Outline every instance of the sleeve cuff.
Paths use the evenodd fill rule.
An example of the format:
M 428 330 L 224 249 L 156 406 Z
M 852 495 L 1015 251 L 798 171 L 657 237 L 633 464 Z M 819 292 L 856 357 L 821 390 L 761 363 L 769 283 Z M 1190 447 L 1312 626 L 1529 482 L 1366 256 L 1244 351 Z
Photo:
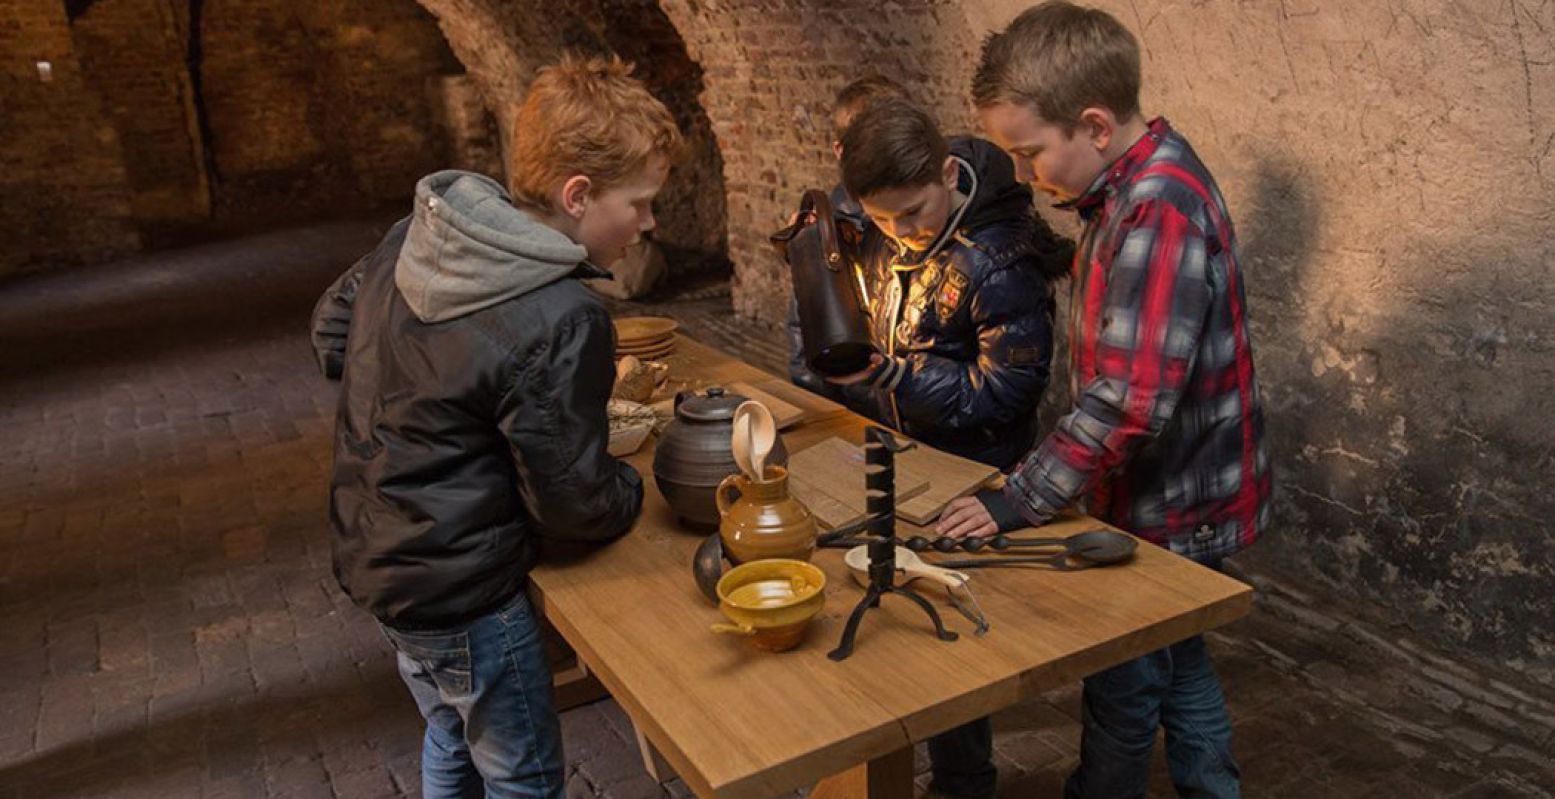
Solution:
M 981 502 L 992 518 L 1001 533 L 1019 529 L 1027 526 L 1028 522 L 1017 509 L 1014 503 L 1000 489 L 985 489 L 973 495 Z
M 893 392 L 904 378 L 908 370 L 908 366 L 904 358 L 896 357 L 887 357 L 867 382 L 872 387 L 887 392 Z
M 1012 511 L 1021 518 L 1020 526 L 1039 527 L 1051 521 L 1057 514 L 1059 509 L 1045 507 L 1034 507 L 1025 501 L 1013 482 L 1006 482 L 1005 486 L 998 492 L 1003 500 Z

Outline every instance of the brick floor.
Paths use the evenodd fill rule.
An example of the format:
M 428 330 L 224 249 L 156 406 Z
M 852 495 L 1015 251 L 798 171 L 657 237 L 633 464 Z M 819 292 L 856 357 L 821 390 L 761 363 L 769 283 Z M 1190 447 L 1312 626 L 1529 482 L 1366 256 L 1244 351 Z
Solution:
M 370 797 L 418 794 L 419 720 L 372 622 L 339 594 L 330 575 L 323 507 L 335 389 L 314 373 L 304 335 L 307 312 L 321 287 L 376 240 L 385 224 L 377 220 L 327 224 L 0 285 L 0 747 L 0 797 Z M 1548 796 L 1555 792 L 1555 707 L 1546 688 L 1514 684 L 1440 657 L 1393 631 L 1376 631 L 1256 572 L 1261 600 L 1251 618 L 1210 636 L 1237 722 L 1237 746 L 1249 796 Z M 1074 685 L 996 716 L 996 746 L 1004 797 L 1053 796 L 1078 755 L 1078 689 Z M 570 797 L 684 796 L 680 783 L 659 788 L 641 771 L 627 718 L 607 700 L 564 716 Z M 743 327 L 729 313 L 727 292 L 714 288 L 658 303 L 621 305 L 623 312 L 673 312 L 698 336 L 779 371 L 783 348 L 774 331 Z M 1171 794 L 1163 763 L 1158 763 L 1154 792 Z

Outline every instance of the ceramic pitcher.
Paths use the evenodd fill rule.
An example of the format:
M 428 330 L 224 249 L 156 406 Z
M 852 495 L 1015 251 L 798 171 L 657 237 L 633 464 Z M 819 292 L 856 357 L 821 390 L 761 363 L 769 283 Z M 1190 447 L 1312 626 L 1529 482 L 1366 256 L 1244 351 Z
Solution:
M 753 481 L 743 474 L 728 475 L 718 486 L 715 498 L 720 517 L 719 532 L 725 555 L 736 564 L 771 558 L 781 558 L 809 561 L 816 547 L 817 524 L 807 508 L 789 493 L 788 472 L 784 467 L 768 465 L 762 481 Z

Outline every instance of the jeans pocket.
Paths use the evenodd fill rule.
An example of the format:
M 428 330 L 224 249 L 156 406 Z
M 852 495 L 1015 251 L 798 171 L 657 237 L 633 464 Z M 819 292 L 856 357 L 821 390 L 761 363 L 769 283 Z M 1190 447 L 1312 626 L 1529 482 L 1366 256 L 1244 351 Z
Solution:
M 468 632 L 463 631 L 452 633 L 414 633 L 398 631 L 385 627 L 384 632 L 393 647 L 415 664 L 420 672 L 417 676 L 431 681 L 448 699 L 469 695 L 472 689 L 472 667 Z
M 508 626 L 533 624 L 533 614 L 531 606 L 524 588 L 520 588 L 512 599 L 496 612 L 503 624 Z

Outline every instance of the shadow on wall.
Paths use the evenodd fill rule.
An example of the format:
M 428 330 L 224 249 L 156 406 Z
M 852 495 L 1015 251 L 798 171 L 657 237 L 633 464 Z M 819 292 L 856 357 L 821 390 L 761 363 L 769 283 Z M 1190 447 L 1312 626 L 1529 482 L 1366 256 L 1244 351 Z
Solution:
M 1499 260 L 1480 243 L 1463 237 L 1418 242 L 1400 265 L 1383 253 L 1325 251 L 1321 246 L 1323 221 L 1313 187 L 1291 165 L 1263 157 L 1256 169 L 1250 203 L 1237 214 L 1245 223 L 1242 249 L 1277 485 L 1275 522 L 1267 538 L 1247 556 L 1318 588 L 1341 588 L 1386 609 L 1382 622 L 1407 625 L 1488 661 L 1543 680 L 1555 674 L 1555 552 L 1555 499 L 1548 490 L 1548 475 L 1555 464 L 1555 436 L 1533 421 L 1550 416 L 1555 381 L 1550 364 L 1550 323 L 1532 300 L 1550 291 L 1532 274 L 1449 268 L 1453 265 L 1527 262 L 1528 252 Z M 1378 289 L 1374 278 L 1385 271 L 1423 289 Z M 1376 270 L 1359 281 L 1352 270 Z

